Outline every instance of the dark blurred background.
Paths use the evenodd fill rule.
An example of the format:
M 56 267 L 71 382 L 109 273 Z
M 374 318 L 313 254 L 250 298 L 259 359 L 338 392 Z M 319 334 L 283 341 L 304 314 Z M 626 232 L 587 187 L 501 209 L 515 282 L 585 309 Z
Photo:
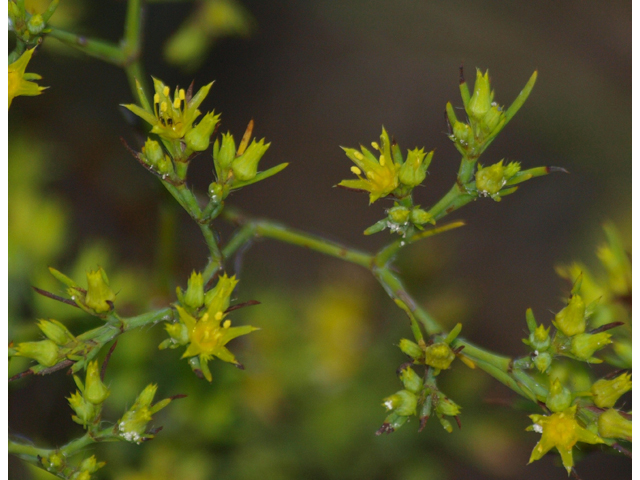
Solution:
M 489 69 L 498 104 L 509 105 L 536 68 L 540 77 L 528 101 L 480 161 L 489 165 L 503 158 L 522 162 L 523 169 L 541 165 L 563 166 L 570 172 L 532 180 L 499 203 L 484 198 L 451 215 L 468 226 L 406 249 L 396 261 L 412 294 L 445 325 L 463 322 L 463 336 L 509 356 L 523 354 L 524 312 L 530 306 L 547 325 L 571 287 L 554 273 L 554 266 L 576 260 L 595 265 L 595 248 L 603 242 L 602 222 L 613 221 L 631 246 L 631 1 L 430 1 L 211 1 L 152 3 L 146 7 L 144 59 L 145 71 L 171 85 L 216 83 L 201 109 L 222 112 L 222 129 L 240 137 L 250 118 L 255 120 L 254 135 L 272 142 L 261 167 L 291 162 L 278 176 L 232 194 L 229 204 L 367 250 L 376 250 L 391 239 L 387 231 L 366 238 L 361 232 L 383 216 L 390 203 L 382 200 L 368 207 L 368 196 L 331 187 L 351 176 L 350 162 L 338 147 L 371 143 L 384 125 L 403 148 L 436 149 L 429 176 L 415 196 L 418 203 L 430 207 L 452 186 L 460 159 L 447 136 L 443 112 L 447 100 L 459 108 L 458 69 L 462 63 L 472 85 L 476 68 Z M 237 300 L 258 299 L 263 305 L 237 312 L 233 320 L 263 328 L 235 345 L 246 372 L 215 361 L 213 386 L 195 378 L 177 350 L 156 352 L 164 333 L 160 327 L 122 337 L 111 366 L 111 419 L 115 420 L 148 382 L 160 383 L 159 395 L 190 394 L 158 415 L 165 428 L 154 441 L 137 448 L 115 444 L 97 447 L 96 455 L 109 463 L 100 478 L 138 479 L 365 478 L 377 479 L 564 478 L 552 455 L 525 467 L 538 436 L 523 430 L 530 423 L 525 413 L 496 405 L 514 397 L 506 388 L 461 364 L 443 376 L 443 389 L 463 406 L 462 430 L 448 434 L 435 422 L 419 435 L 414 421 L 388 437 L 373 436 L 385 416 L 380 400 L 402 387 L 393 373 L 404 357 L 394 344 L 410 334 L 403 317 L 367 272 L 298 248 L 263 240 L 244 253 Z M 47 264 L 77 275 L 100 264 L 108 270 L 121 313 L 131 315 L 171 303 L 176 284 L 184 287 L 190 270 L 203 268 L 207 252 L 197 228 L 121 145 L 120 136 L 138 150 L 142 141 L 136 121 L 117 105 L 134 102 L 123 70 L 78 54 L 48 38 L 28 67 L 50 88 L 39 97 L 15 99 L 9 115 L 10 236 L 10 338 L 20 342 L 35 338 L 34 318 L 57 317 L 77 332 L 96 326 L 94 321 L 32 294 L 28 285 L 63 291 L 48 278 Z M 64 442 L 80 434 L 64 398 L 73 391 L 72 380 L 61 372 L 46 378 L 25 379 L 10 386 L 9 430 L 46 445 Z M 67 1 L 52 18 L 62 28 L 115 41 L 121 36 L 125 2 Z M 583 479 L 629 478 L 632 462 L 595 452 L 576 465 Z M 210 151 L 195 159 L 189 178 L 195 189 L 204 192 L 211 180 Z M 12 460 L 11 478 L 49 478 Z M 221 225 L 223 239 L 232 231 Z

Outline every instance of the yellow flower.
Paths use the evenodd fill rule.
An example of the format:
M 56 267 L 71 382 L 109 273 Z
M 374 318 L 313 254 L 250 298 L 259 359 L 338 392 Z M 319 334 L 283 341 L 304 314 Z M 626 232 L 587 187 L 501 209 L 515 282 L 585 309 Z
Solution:
M 8 66 L 8 106 L 10 107 L 13 99 L 18 96 L 33 96 L 40 95 L 43 90 L 47 88 L 38 85 L 30 80 L 38 80 L 42 78 L 40 75 L 33 73 L 24 73 L 35 49 L 28 49 L 14 62 Z
M 122 105 L 140 117 L 152 126 L 152 132 L 168 140 L 177 140 L 183 138 L 193 127 L 193 123 L 200 115 L 198 108 L 209 92 L 213 82 L 203 87 L 192 97 L 188 96 L 184 89 L 176 89 L 172 99 L 170 92 L 170 88 L 166 86 L 160 80 L 153 78 L 155 92 L 152 113 L 135 104 Z
M 560 454 L 564 466 L 570 475 L 573 464 L 573 460 L 572 449 L 578 441 L 591 444 L 605 443 L 603 439 L 581 426 L 575 418 L 577 404 L 561 412 L 555 413 L 549 416 L 539 415 L 529 415 L 534 424 L 526 429 L 542 434 L 541 439 L 535 447 L 531 455 L 529 462 L 530 463 L 541 458 L 550 450 L 555 447 Z
M 358 180 L 343 180 L 338 185 L 343 187 L 370 192 L 370 203 L 393 192 L 399 186 L 398 171 L 401 165 L 395 163 L 391 154 L 390 144 L 388 135 L 383 127 L 381 138 L 382 146 L 380 146 L 375 142 L 371 143 L 373 147 L 380 152 L 380 156 L 378 160 L 366 147 L 362 146 L 360 152 L 355 149 L 342 147 L 346 154 L 356 165 L 351 167 L 351 171 L 358 176 Z
M 176 308 L 179 314 L 180 322 L 186 326 L 188 337 L 188 346 L 182 358 L 199 356 L 200 368 L 206 379 L 211 381 L 212 377 L 207 364 L 212 358 L 216 357 L 226 362 L 241 366 L 234 356 L 225 346 L 228 342 L 239 336 L 245 335 L 259 329 L 251 326 L 232 327 L 229 319 L 225 320 L 225 311 L 229 305 L 229 298 L 237 282 L 235 278 L 224 275 L 219 278 L 218 283 L 214 289 L 209 291 L 213 294 L 205 296 L 205 303 L 208 309 L 200 318 L 196 318 L 189 314 L 185 309 L 177 304 Z

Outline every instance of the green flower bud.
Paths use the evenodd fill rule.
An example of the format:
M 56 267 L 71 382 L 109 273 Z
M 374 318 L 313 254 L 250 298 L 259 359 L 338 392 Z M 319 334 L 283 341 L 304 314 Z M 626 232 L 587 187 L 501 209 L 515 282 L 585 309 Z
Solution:
M 111 306 L 106 302 L 113 302 L 116 297 L 112 290 L 109 287 L 109 282 L 105 272 L 101 267 L 96 271 L 91 271 L 87 272 L 87 278 L 88 286 L 86 295 L 83 303 L 89 308 L 93 310 L 98 314 L 107 312 L 111 310 Z
M 408 208 L 401 206 L 396 206 L 387 211 L 390 220 L 396 224 L 401 225 L 407 222 L 409 218 L 410 212 Z
M 466 147 L 472 142 L 473 138 L 473 133 L 471 127 L 467 124 L 460 122 L 456 121 L 453 125 L 453 136 L 457 142 Z
M 27 27 L 29 31 L 32 35 L 36 35 L 40 34 L 45 27 L 45 22 L 41 14 L 33 14 L 29 19 L 27 23 Z
M 169 342 L 175 346 L 182 345 L 186 345 L 189 341 L 188 328 L 182 323 L 166 323 L 165 328 L 170 337 Z
M 619 398 L 624 394 L 632 389 L 631 375 L 628 373 L 623 373 L 623 374 L 611 380 L 601 379 L 593 383 L 591 388 L 591 392 L 593 395 L 593 401 L 595 405 L 601 408 L 609 408 L 613 407 Z
M 504 115 L 501 109 L 497 105 L 492 105 L 488 112 L 484 116 L 480 123 L 480 127 L 484 132 L 488 134 L 492 132 L 499 124 Z
M 454 416 L 459 415 L 461 411 L 461 407 L 447 397 L 443 395 L 439 395 L 438 401 L 436 407 L 436 413 L 440 416 L 444 415 L 449 416 Z
M 248 181 L 253 179 L 257 173 L 258 164 L 264 154 L 269 147 L 270 143 L 265 144 L 263 138 L 259 142 L 253 141 L 242 155 L 236 158 L 232 162 L 231 167 L 236 178 L 240 181 Z
M 593 363 L 600 363 L 601 361 L 591 357 L 597 351 L 612 343 L 611 336 L 607 331 L 594 334 L 583 333 L 575 335 L 571 339 L 571 346 L 570 351 L 576 358 Z
M 409 150 L 407 158 L 405 162 L 401 167 L 398 174 L 398 177 L 401 183 L 408 186 L 413 187 L 420 185 L 425 178 L 427 169 L 433 157 L 433 151 L 426 154 L 423 149 Z
M 30 358 L 34 360 L 44 367 L 52 367 L 58 363 L 59 357 L 58 346 L 51 340 L 48 339 L 36 342 L 24 342 L 17 345 L 16 350 L 16 356 L 20 356 Z
M 80 466 L 80 470 L 89 473 L 93 473 L 104 466 L 107 462 L 97 462 L 96 456 L 92 455 L 81 462 Z
M 147 138 L 145 144 L 142 148 L 142 153 L 150 166 L 157 167 L 159 163 L 163 161 L 165 155 L 164 151 L 159 143 L 151 138 Z
M 71 480 L 91 480 L 91 476 L 89 472 L 87 471 L 78 471 L 71 476 Z
M 60 452 L 55 452 L 50 455 L 41 459 L 43 464 L 48 471 L 55 471 L 61 469 L 65 463 L 65 458 Z
M 211 136 L 215 128 L 219 121 L 220 115 L 214 115 L 214 111 L 206 114 L 196 127 L 188 131 L 185 136 L 185 141 L 188 148 L 194 151 L 203 151 L 207 149 L 209 145 Z
M 563 334 L 569 337 L 579 334 L 582 334 L 586 328 L 585 310 L 586 308 L 584 302 L 581 296 L 576 294 L 572 296 L 567 306 L 556 314 L 554 324 Z
M 224 186 L 216 182 L 210 184 L 208 192 L 210 197 L 214 202 L 219 203 L 225 198 Z
M 405 369 L 403 369 L 400 375 L 400 378 L 406 390 L 417 394 L 422 389 L 423 385 L 423 379 L 411 368 L 407 366 Z
M 505 171 L 504 173 L 503 160 L 491 166 L 483 168 L 477 171 L 475 178 L 476 178 L 476 186 L 480 195 L 489 196 L 495 196 L 502 188 L 506 184 Z
M 598 433 L 601 437 L 608 438 L 618 438 L 632 442 L 632 421 L 625 418 L 616 409 L 608 409 L 598 417 Z
M 183 298 L 184 304 L 194 309 L 201 307 L 204 303 L 204 298 L 203 281 L 202 274 L 194 271 L 191 276 L 188 282 L 188 287 L 185 293 Z
M 71 333 L 63 324 L 53 319 L 47 320 L 40 319 L 38 323 L 38 326 L 45 336 L 60 346 L 65 345 L 70 342 L 75 341 L 75 337 Z
M 546 400 L 546 405 L 551 411 L 555 413 L 563 411 L 570 407 L 572 402 L 572 396 L 570 391 L 562 385 L 562 383 L 556 378 L 551 382 L 549 393 Z
M 479 69 L 477 69 L 473 95 L 471 97 L 467 106 L 467 114 L 477 121 L 481 121 L 486 114 L 488 113 L 492 106 L 493 94 L 490 89 L 489 73 L 487 69 L 484 76 Z
M 153 438 L 153 436 L 145 433 L 147 425 L 152 420 L 152 415 L 159 411 L 170 403 L 172 399 L 165 399 L 153 405 L 151 405 L 157 389 L 157 385 L 149 384 L 140 394 L 134 404 L 124 415 L 118 423 L 119 435 L 127 441 L 139 444 L 146 439 Z
M 383 405 L 388 410 L 392 410 L 397 414 L 401 416 L 408 416 L 416 414 L 417 400 L 417 396 L 413 393 L 407 390 L 402 390 L 388 397 L 383 400 Z
M 537 369 L 542 373 L 543 373 L 548 369 L 552 362 L 552 356 L 547 352 L 541 352 L 533 358 L 533 362 Z
M 414 208 L 411 212 L 410 219 L 413 224 L 420 225 L 427 223 L 435 224 L 435 221 L 431 215 L 426 211 L 419 208 Z
M 236 148 L 233 136 L 229 133 L 222 135 L 222 140 L 221 145 L 216 155 L 214 155 L 214 162 L 218 175 L 222 175 L 222 172 L 226 172 L 230 168 L 231 164 L 235 157 L 236 153 Z M 218 178 L 222 181 L 226 181 L 226 178 Z
M 96 417 L 98 413 L 98 410 L 95 405 L 88 401 L 77 391 L 67 398 L 67 399 L 71 408 L 77 414 L 71 417 L 73 421 L 84 426 L 92 422 Z
M 428 365 L 441 370 L 448 369 L 450 365 L 455 358 L 455 355 L 447 343 L 439 342 L 428 346 L 425 352 L 425 363 Z
M 210 318 L 214 318 L 219 311 L 224 313 L 229 306 L 230 302 L 230 297 L 238 281 L 235 276 L 229 277 L 225 274 L 220 276 L 215 288 L 205 293 L 205 305 L 207 305 L 207 311 L 209 314 Z
M 538 351 L 543 351 L 547 349 L 551 344 L 551 340 L 549 335 L 551 327 L 545 329 L 544 325 L 540 324 L 529 336 L 529 345 L 533 348 Z
M 97 360 L 88 363 L 85 384 L 85 388 L 83 393 L 85 399 L 95 405 L 101 405 L 110 393 L 107 387 L 105 386 L 100 377 L 100 371 Z
M 424 351 L 419 345 L 412 341 L 407 339 L 401 339 L 398 345 L 402 352 L 409 356 L 415 360 L 419 360 L 424 358 Z

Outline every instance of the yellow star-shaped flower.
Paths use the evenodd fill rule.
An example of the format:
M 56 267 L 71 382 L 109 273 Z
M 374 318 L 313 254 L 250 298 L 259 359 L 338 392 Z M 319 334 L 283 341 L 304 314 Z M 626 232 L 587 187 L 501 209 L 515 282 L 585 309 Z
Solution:
M 161 137 L 170 140 L 182 139 L 193 127 L 193 123 L 202 113 L 197 109 L 209 92 L 213 82 L 203 87 L 192 97 L 183 89 L 176 88 L 172 99 L 170 89 L 161 81 L 155 78 L 153 80 L 155 90 L 153 108 L 153 113 L 137 105 L 132 104 L 122 105 L 144 120 L 152 126 L 151 132 L 157 134 Z
M 564 466 L 569 475 L 574 464 L 573 461 L 572 449 L 578 441 L 591 444 L 605 443 L 603 439 L 581 426 L 578 422 L 575 417 L 577 406 L 575 405 L 561 412 L 555 413 L 549 416 L 539 415 L 529 415 L 534 424 L 526 429 L 542 434 L 541 439 L 534 448 L 529 461 L 530 463 L 541 458 L 550 450 L 555 447 L 560 454 Z
M 43 87 L 29 80 L 38 80 L 42 78 L 40 75 L 33 73 L 25 73 L 26 68 L 30 60 L 35 49 L 28 49 L 14 62 L 8 65 L 8 106 L 10 107 L 13 99 L 18 96 L 33 96 L 40 95 L 43 90 L 48 87 Z
M 374 202 L 378 199 L 386 196 L 393 192 L 399 185 L 398 171 L 401 165 L 395 163 L 391 154 L 389 138 L 387 132 L 383 129 L 381 137 L 382 147 L 375 142 L 371 145 L 380 152 L 379 160 L 368 149 L 363 146 L 361 148 L 361 152 L 355 149 L 342 147 L 346 154 L 356 165 L 351 167 L 351 171 L 358 176 L 358 180 L 343 180 L 337 185 L 347 188 L 366 191 L 370 193 L 370 203 Z

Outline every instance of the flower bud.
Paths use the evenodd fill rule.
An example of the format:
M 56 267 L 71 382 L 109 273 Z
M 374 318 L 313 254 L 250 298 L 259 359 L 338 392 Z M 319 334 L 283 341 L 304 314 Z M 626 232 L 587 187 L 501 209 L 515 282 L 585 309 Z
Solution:
M 71 417 L 73 421 L 84 426 L 90 423 L 95 419 L 98 412 L 96 406 L 88 401 L 77 391 L 67 398 L 70 406 L 77 415 Z
M 624 394 L 632 389 L 631 375 L 628 373 L 623 373 L 623 374 L 611 380 L 601 379 L 593 383 L 591 388 L 592 398 L 595 405 L 601 408 L 609 408 L 613 407 L 619 398 Z
M 467 106 L 467 111 L 468 115 L 477 121 L 481 121 L 491 108 L 493 99 L 493 94 L 490 89 L 490 83 L 487 69 L 484 76 L 479 69 L 477 69 L 473 95 L 471 97 Z
M 166 323 L 165 328 L 170 337 L 169 342 L 175 345 L 186 345 L 189 341 L 188 328 L 182 323 Z
M 475 178 L 476 178 L 476 186 L 479 193 L 485 196 L 494 196 L 499 192 L 506 183 L 505 172 L 504 173 L 503 160 L 491 166 L 483 168 L 477 171 Z
M 503 117 L 504 114 L 500 108 L 494 104 L 485 115 L 481 121 L 480 124 L 481 129 L 487 134 L 491 133 L 500 123 L 500 121 Z
M 233 160 L 234 160 L 236 153 L 236 148 L 233 136 L 229 133 L 222 135 L 222 141 L 219 149 L 217 153 L 214 157 L 214 163 L 216 167 L 216 171 L 221 174 L 229 169 Z M 218 180 L 226 181 L 226 177 Z
M 88 363 L 85 384 L 85 388 L 83 393 L 85 399 L 95 405 L 101 405 L 110 393 L 107 387 L 105 386 L 100 377 L 100 371 L 97 360 Z
M 556 314 L 554 325 L 565 335 L 569 337 L 579 334 L 582 334 L 586 328 L 585 310 L 586 308 L 584 302 L 581 296 L 576 294 L 572 296 L 567 306 Z
M 213 202 L 217 203 L 221 203 L 225 196 L 224 186 L 217 182 L 214 182 L 210 184 L 208 191 L 209 196 Z
M 548 369 L 552 362 L 552 356 L 547 352 L 541 352 L 533 358 L 533 362 L 537 369 L 542 373 L 543 373 Z
M 52 367 L 58 363 L 59 357 L 58 346 L 51 340 L 48 339 L 36 342 L 24 342 L 17 345 L 16 350 L 16 355 L 33 359 L 41 365 L 45 367 Z
M 33 14 L 29 19 L 27 23 L 27 28 L 29 32 L 34 36 L 40 34 L 46 25 L 44 20 L 41 14 Z
M 184 295 L 183 300 L 184 304 L 193 309 L 196 309 L 202 306 L 204 303 L 203 278 L 201 273 L 197 273 L 193 271 L 188 282 L 188 287 Z
M 420 225 L 427 223 L 435 224 L 435 221 L 431 215 L 426 211 L 419 208 L 414 208 L 411 212 L 410 219 L 413 224 Z
M 210 112 L 204 116 L 197 126 L 188 131 L 185 136 L 185 141 L 188 148 L 194 151 L 203 151 L 208 148 L 211 136 L 215 128 L 219 121 L 219 115 L 214 115 L 214 112 Z
M 625 418 L 616 410 L 611 408 L 607 410 L 598 417 L 598 433 L 601 437 L 608 438 L 619 438 L 632 442 L 632 421 Z
M 453 125 L 453 135 L 460 144 L 464 146 L 468 146 L 473 139 L 473 133 L 471 127 L 467 124 L 460 122 L 456 121 Z
M 438 419 L 440 422 L 442 426 L 448 433 L 452 433 L 453 429 L 453 428 L 450 422 L 446 419 L 442 417 L 438 417 Z
M 439 395 L 438 401 L 436 407 L 436 413 L 440 416 L 444 415 L 449 416 L 454 416 L 459 415 L 461 411 L 461 407 L 447 397 L 443 395 Z
M 612 343 L 611 336 L 607 331 L 594 334 L 583 333 L 575 335 L 571 339 L 571 346 L 570 350 L 573 355 L 580 360 L 589 361 L 593 363 L 601 363 L 591 356 L 597 351 Z
M 84 472 L 93 473 L 104 466 L 107 462 L 97 462 L 96 456 L 92 455 L 81 462 L 80 466 L 80 470 Z
M 425 363 L 428 365 L 441 370 L 448 369 L 450 365 L 455 358 L 455 355 L 447 343 L 441 342 L 437 342 L 427 347 L 425 351 Z
M 413 187 L 420 185 L 425 178 L 427 169 L 433 157 L 433 151 L 427 154 L 421 149 L 409 150 L 406 161 L 401 167 L 398 174 L 398 177 L 401 183 L 408 186 Z
M 45 336 L 56 344 L 61 346 L 75 340 L 75 338 L 67 328 L 61 323 L 53 319 L 47 320 L 42 319 L 38 321 L 38 326 Z
M 529 343 L 531 347 L 538 351 L 543 351 L 547 349 L 551 344 L 551 340 L 549 335 L 551 327 L 545 329 L 544 325 L 540 324 L 529 336 Z
M 396 224 L 401 225 L 407 222 L 409 218 L 410 212 L 408 208 L 401 206 L 396 206 L 387 211 L 390 220 Z
M 264 144 L 264 139 L 261 139 L 259 142 L 253 141 L 242 155 L 236 158 L 232 162 L 231 167 L 236 178 L 240 181 L 248 181 L 253 179 L 257 173 L 258 164 L 264 154 L 269 147 L 271 143 Z
M 562 385 L 563 384 L 556 378 L 551 382 L 549 393 L 545 402 L 547 407 L 554 413 L 563 411 L 570 407 L 572 402 L 572 396 L 570 391 Z
M 142 148 L 142 152 L 148 162 L 152 166 L 157 166 L 164 158 L 165 154 L 162 148 L 158 142 L 147 137 L 145 144 Z
M 226 311 L 230 303 L 230 297 L 238 281 L 235 276 L 229 277 L 225 274 L 219 277 L 216 287 L 208 291 L 205 295 L 205 305 L 207 305 L 207 311 L 209 314 L 210 318 L 214 318 L 217 313 Z
M 65 464 L 65 456 L 57 451 L 56 451 L 45 457 L 41 457 L 41 462 L 45 469 L 50 472 L 56 472 L 61 471 Z
M 88 287 L 84 302 L 87 307 L 93 310 L 97 313 L 104 313 L 111 310 L 111 305 L 107 302 L 113 302 L 116 297 L 112 290 L 109 287 L 109 282 L 106 273 L 101 267 L 96 271 L 91 271 L 87 272 L 87 277 Z
M 416 414 L 417 398 L 415 394 L 407 390 L 402 390 L 388 397 L 383 400 L 383 404 L 387 410 L 392 410 L 400 416 L 408 416 Z
M 407 339 L 401 339 L 398 345 L 402 352 L 409 356 L 415 360 L 419 360 L 424 358 L 424 351 L 419 345 L 412 341 Z
M 400 375 L 400 378 L 406 390 L 417 394 L 422 389 L 423 385 L 423 379 L 411 368 L 407 366 L 405 369 L 403 369 Z
M 143 440 L 154 437 L 149 434 L 145 434 L 146 427 L 154 414 L 169 404 L 172 399 L 165 399 L 153 405 L 151 405 L 157 389 L 157 385 L 149 384 L 140 394 L 134 404 L 124 415 L 118 423 L 118 427 L 121 437 L 127 441 L 140 444 Z

